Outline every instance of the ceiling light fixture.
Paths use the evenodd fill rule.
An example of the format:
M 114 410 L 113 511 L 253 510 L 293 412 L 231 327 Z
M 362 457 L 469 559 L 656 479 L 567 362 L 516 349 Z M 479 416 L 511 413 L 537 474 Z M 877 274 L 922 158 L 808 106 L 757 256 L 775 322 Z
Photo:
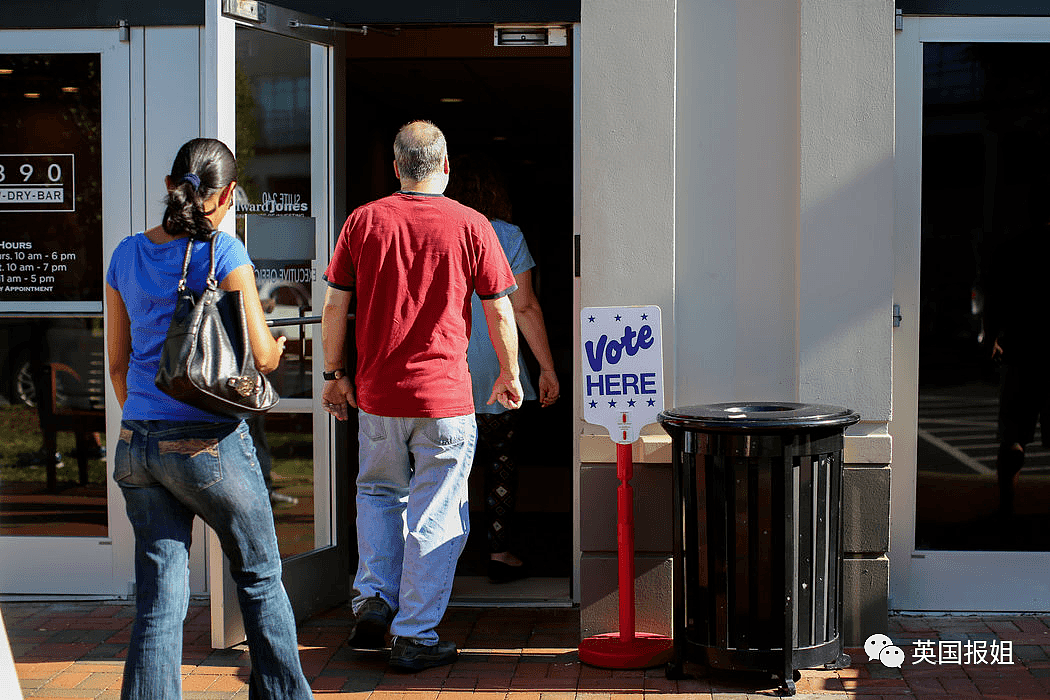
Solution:
M 30 99 L 35 99 L 40 98 L 41 94 L 32 92 L 26 92 L 28 93 L 24 93 L 24 97 Z
M 464 98 L 452 97 L 444 97 L 440 98 L 440 102 L 445 103 L 460 103 L 464 102 Z

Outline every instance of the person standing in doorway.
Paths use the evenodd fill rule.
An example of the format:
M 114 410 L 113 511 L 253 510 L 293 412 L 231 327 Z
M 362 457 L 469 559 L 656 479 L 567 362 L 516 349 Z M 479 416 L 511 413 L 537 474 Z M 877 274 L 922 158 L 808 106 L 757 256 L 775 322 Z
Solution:
M 1012 546 L 1027 533 L 1023 529 L 1015 530 L 1016 493 L 1028 446 L 1036 439 L 1038 424 L 1041 447 L 1050 448 L 1050 427 L 1045 423 L 1050 414 L 1050 363 L 1046 355 L 1050 331 L 1042 321 L 1045 265 L 1050 253 L 1050 225 L 1044 222 L 1050 212 L 1040 209 L 1044 217 L 1015 231 L 1002 232 L 995 248 L 990 254 L 985 275 L 984 340 L 992 359 L 1000 361 L 1002 366 L 997 429 L 999 444 L 996 465 L 999 494 L 999 512 Z
M 467 482 L 476 442 L 476 425 L 466 354 L 471 323 L 469 298 L 475 290 L 480 296 L 489 334 L 501 367 L 487 400 L 515 409 L 522 403 L 522 393 L 517 362 L 517 330 L 509 296 L 515 289 L 514 276 L 491 225 L 483 215 L 443 196 L 450 170 L 444 135 L 433 123 L 415 120 L 401 128 L 394 141 L 394 171 L 402 186 L 398 192 L 355 209 L 343 226 L 325 276 L 328 286 L 321 319 L 325 363 L 323 407 L 337 419 L 346 420 L 350 406 L 359 410 L 359 472 L 357 480 L 357 526 L 359 554 L 351 645 L 367 648 L 383 648 L 387 631 L 394 635 L 389 661 L 394 667 L 412 672 L 453 662 L 457 655 L 455 642 L 440 640 L 436 629 L 447 608 L 456 566 L 469 532 Z M 356 293 L 356 387 L 344 368 L 347 312 Z
M 515 457 L 520 411 L 508 409 L 497 403 L 487 403 L 485 389 L 499 373 L 499 365 L 495 351 L 485 331 L 480 300 L 476 294 L 472 298 L 472 329 L 467 357 L 473 385 L 478 437 L 475 466 L 483 471 L 487 543 L 489 551 L 488 576 L 493 583 L 503 583 L 527 577 L 530 569 L 512 550 L 517 529 L 514 524 L 518 487 L 518 471 Z M 510 296 L 517 325 L 539 365 L 539 397 L 533 388 L 523 356 L 519 351 L 518 360 L 525 401 L 538 399 L 542 407 L 550 406 L 559 398 L 559 386 L 541 308 L 533 287 L 534 262 L 520 228 L 511 223 L 512 207 L 503 175 L 487 157 L 474 154 L 456 158 L 447 192 L 448 196 L 484 214 L 491 222 L 514 274 L 517 288 Z

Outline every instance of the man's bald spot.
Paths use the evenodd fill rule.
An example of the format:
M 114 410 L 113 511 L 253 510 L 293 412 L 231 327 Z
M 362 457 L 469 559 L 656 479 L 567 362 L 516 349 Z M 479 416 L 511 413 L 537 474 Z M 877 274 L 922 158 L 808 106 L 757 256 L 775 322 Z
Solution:
M 427 121 L 415 121 L 407 124 L 400 129 L 395 139 L 394 146 L 395 158 L 401 176 L 416 181 L 422 181 L 442 170 L 446 153 L 446 144 L 444 135 L 436 125 Z

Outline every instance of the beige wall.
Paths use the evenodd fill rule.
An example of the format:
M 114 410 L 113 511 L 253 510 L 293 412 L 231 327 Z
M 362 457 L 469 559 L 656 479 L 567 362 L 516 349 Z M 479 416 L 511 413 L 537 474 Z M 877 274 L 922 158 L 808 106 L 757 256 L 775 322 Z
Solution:
M 581 177 L 581 306 L 659 304 L 663 311 L 665 394 L 668 407 L 724 401 L 769 400 L 834 403 L 857 410 L 864 420 L 847 439 L 844 518 L 847 524 L 847 638 L 884 621 L 888 518 L 891 313 L 892 305 L 893 3 L 889 0 L 767 2 L 583 0 L 580 43 Z M 611 441 L 580 421 L 580 574 L 583 636 L 616 630 L 615 530 L 605 516 L 615 511 L 615 458 Z M 638 631 L 669 632 L 670 454 L 661 430 L 654 427 L 636 448 L 636 534 Z

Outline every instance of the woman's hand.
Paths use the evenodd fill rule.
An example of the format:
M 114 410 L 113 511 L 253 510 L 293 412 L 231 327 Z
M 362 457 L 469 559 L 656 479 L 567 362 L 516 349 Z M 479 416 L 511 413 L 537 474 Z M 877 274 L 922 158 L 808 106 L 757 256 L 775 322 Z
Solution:
M 254 271 L 249 263 L 233 269 L 220 284 L 221 289 L 228 291 L 240 291 L 242 299 L 251 347 L 256 367 L 261 372 L 268 373 L 277 368 L 284 349 L 285 339 L 283 335 L 276 340 L 267 326 L 255 280 Z
M 560 386 L 555 372 L 552 368 L 551 370 L 542 370 L 538 379 L 539 393 L 539 399 L 542 407 L 547 407 L 553 404 L 560 396 Z

